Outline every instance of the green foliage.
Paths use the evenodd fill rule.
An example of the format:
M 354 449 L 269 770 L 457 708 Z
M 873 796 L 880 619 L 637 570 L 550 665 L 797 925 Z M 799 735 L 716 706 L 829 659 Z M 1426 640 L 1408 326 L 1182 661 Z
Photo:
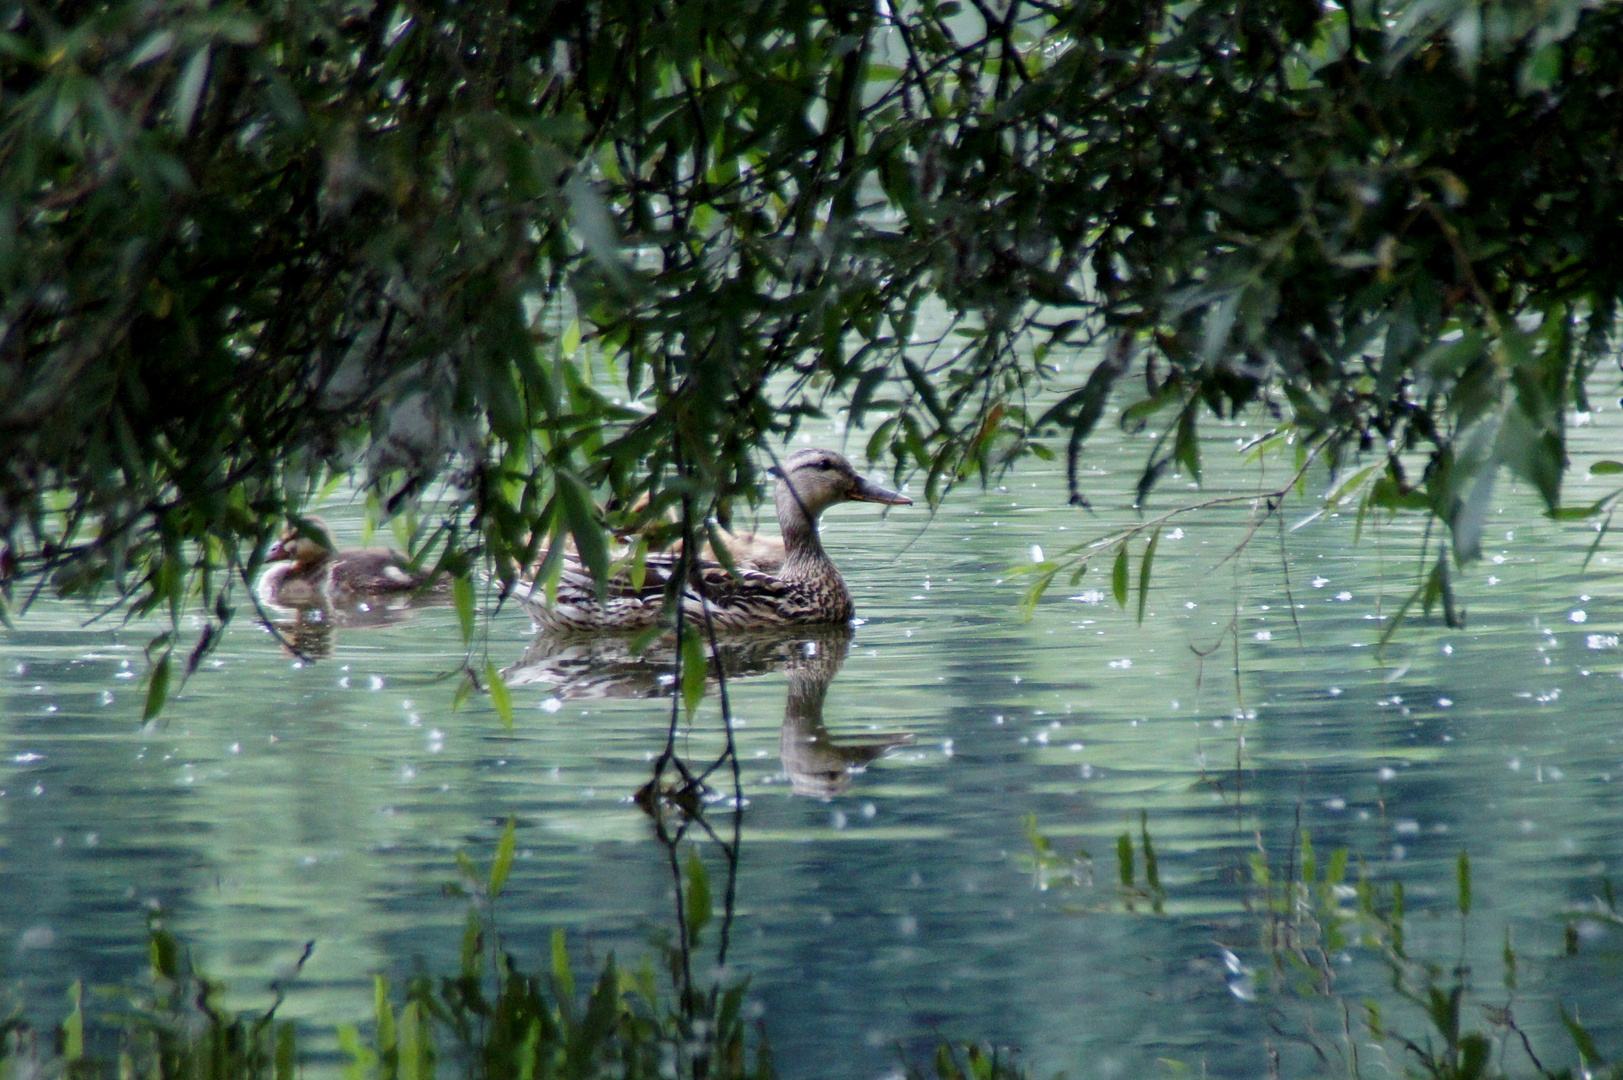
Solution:
M 1021 1080 L 1028 1075 L 1013 1062 L 1010 1055 L 995 1048 L 990 1051 L 976 1044 L 957 1045 L 944 1041 L 939 1043 L 932 1064 L 933 1070 L 928 1072 L 915 1065 L 908 1066 L 904 1074 L 908 1080 Z
M 1269 965 L 1262 979 L 1226 947 L 1222 948 L 1232 991 L 1247 1000 L 1266 997 L 1275 1033 L 1308 1046 L 1327 1075 L 1424 1077 L 1430 1080 L 1499 1080 L 1524 1074 L 1569 1080 L 1577 1076 L 1623 1078 L 1623 1061 L 1608 1061 L 1585 1026 L 1563 1009 L 1561 1016 L 1580 1067 L 1553 1070 L 1546 1062 L 1561 1049 L 1538 1045 L 1518 1024 L 1513 1010 L 1520 961 L 1506 929 L 1503 951 L 1505 998 L 1496 1002 L 1474 984 L 1467 951 L 1473 887 L 1470 858 L 1463 851 L 1455 861 L 1453 909 L 1460 923 L 1459 955 L 1447 964 L 1411 955 L 1404 938 L 1409 913 L 1402 881 L 1378 881 L 1360 861 L 1355 867 L 1346 847 L 1322 857 L 1304 829 L 1279 863 L 1260 847 L 1250 857 L 1250 888 L 1243 907 L 1255 917 L 1259 951 Z M 1114 888 L 1122 910 L 1133 914 L 1136 902 L 1150 899 L 1152 913 L 1161 914 L 1168 899 L 1146 817 L 1141 813 L 1137 848 L 1130 830 L 1115 839 L 1117 873 Z M 1065 859 L 1029 814 L 1023 821 L 1038 887 L 1090 888 L 1091 877 L 1078 873 L 1088 856 Z M 1609 882 L 1602 881 L 1602 900 L 1571 911 L 1570 917 L 1623 925 Z M 1373 987 L 1354 992 L 1341 987 L 1354 953 L 1374 962 L 1383 973 Z M 1189 1062 L 1167 1061 L 1176 1076 L 1194 1073 Z M 1078 910 L 1103 911 L 1114 905 L 1091 905 Z M 1575 935 L 1569 925 L 1569 952 L 1575 951 Z
M 1083 886 L 1091 883 L 1092 857 L 1086 849 L 1078 849 L 1073 856 L 1062 855 L 1039 829 L 1036 814 L 1028 813 L 1021 819 L 1024 835 L 1031 850 L 1030 865 L 1038 891 L 1046 891 L 1055 884 Z
M 709 669 L 699 628 L 689 625 L 683 629 L 680 644 L 680 688 L 682 700 L 688 715 L 692 715 L 704 697 L 706 686 L 706 674 Z
M 506 951 L 489 910 L 470 909 L 460 966 L 452 976 L 415 976 L 398 995 L 383 976 L 375 977 L 370 1034 L 349 1023 L 336 1029 L 345 1080 L 430 1080 L 437 1075 L 461 1075 L 476 1080 L 769 1080 L 775 1073 L 765 1041 L 745 1021 L 744 984 L 717 987 L 708 995 L 663 992 L 651 966 L 627 971 L 610 955 L 596 976 L 578 987 L 564 932 L 553 934 L 549 972 L 527 975 Z M 149 930 L 150 979 L 106 1015 L 87 1014 L 78 982 L 68 995 L 72 1010 L 57 1029 L 54 1055 L 19 1021 L 0 1023 L 0 1078 L 59 1074 L 74 1080 L 292 1080 L 303 1071 L 294 1024 L 274 1019 L 282 997 L 264 1014 L 230 1014 L 217 1003 L 222 988 L 193 969 L 186 951 L 155 917 Z M 942 1042 L 930 1072 L 910 1067 L 907 1075 L 942 1080 L 1017 1080 L 1024 1075 L 1000 1052 Z M 711 914 L 708 879 L 696 854 L 687 862 L 691 945 Z M 497 897 L 511 865 L 514 825 L 511 821 L 500 840 L 485 891 Z M 680 982 L 675 951 L 667 954 L 669 984 Z M 98 1047 L 116 1044 L 116 1054 L 103 1055 Z
M 510 733 L 514 730 L 514 718 L 511 692 L 500 671 L 493 662 L 486 662 L 485 676 L 493 704 L 506 731 Z
M 687 944 L 689 948 L 697 948 L 704 928 L 711 920 L 714 914 L 713 901 L 708 872 L 697 851 L 690 850 L 687 865 L 687 888 L 685 909 L 687 925 Z
M 426 1080 L 439 1074 L 482 1078 L 668 1080 L 673 1077 L 766 1080 L 776 1074 L 764 1041 L 743 1019 L 744 985 L 735 983 L 704 994 L 663 991 L 652 967 L 622 968 L 611 955 L 592 978 L 578 982 L 564 931 L 554 931 L 547 971 L 527 975 L 504 947 L 490 910 L 470 909 L 459 967 L 450 976 L 415 976 L 398 994 L 381 975 L 374 982 L 370 1030 L 342 1024 L 336 1034 L 347 1080 Z M 1280 1001 L 1331 1002 L 1342 1017 L 1362 1016 L 1357 1045 L 1324 1034 L 1310 1021 L 1300 1034 L 1330 1071 L 1350 1077 L 1400 1075 L 1442 1080 L 1493 1080 L 1526 1074 L 1522 1060 L 1545 1078 L 1623 1077 L 1623 1063 L 1608 1060 L 1583 1022 L 1563 1008 L 1560 1015 L 1579 1066 L 1551 1069 L 1516 1021 L 1509 1001 L 1495 1005 L 1471 982 L 1464 937 L 1472 904 L 1469 859 L 1457 859 L 1455 905 L 1461 928 L 1461 957 L 1446 965 L 1410 956 L 1403 945 L 1406 908 L 1401 883 L 1382 884 L 1363 871 L 1349 884 L 1349 852 L 1339 848 L 1322 861 L 1305 830 L 1279 867 L 1260 849 L 1252 858 L 1252 903 Z M 292 1080 L 304 1070 L 293 1023 L 275 1019 L 282 996 L 264 1013 L 231 1014 L 220 1006 L 221 987 L 194 969 L 188 954 L 155 915 L 149 926 L 150 977 L 140 989 L 112 993 L 112 1009 L 87 1008 L 79 983 L 68 992 L 69 1012 L 44 1042 L 18 1019 L 0 1021 L 0 1077 L 60 1075 L 74 1080 L 188 1078 L 195 1080 Z M 1028 1074 L 1000 1049 L 941 1040 L 928 1062 L 907 1062 L 901 1072 L 912 1080 L 1016 1080 Z M 1339 954 L 1356 947 L 1386 970 L 1385 992 L 1351 1003 L 1337 988 Z M 1157 854 L 1141 814 L 1137 852 L 1130 831 L 1117 840 L 1122 889 L 1135 889 L 1141 855 L 1146 889 L 1161 891 Z M 685 865 L 691 945 L 711 913 L 708 874 L 694 852 Z M 511 864 L 513 823 L 508 823 L 482 888 L 492 898 L 499 894 Z M 1024 825 L 1040 865 L 1062 863 L 1030 815 Z M 1573 914 L 1620 925 L 1611 885 L 1603 882 L 1603 904 Z M 681 987 L 680 947 L 662 950 L 669 987 Z M 1517 958 L 1506 935 L 1506 991 L 1514 995 Z M 1296 1031 L 1280 1012 L 1275 1029 L 1289 1037 Z M 1171 1060 L 1166 1065 L 1182 1075 L 1188 1066 Z M 1233 974 L 1250 975 L 1231 957 Z
M 1426 0 L 1384 6 L 1217 0 L 1133 10 L 1113 3 L 979 5 L 718 2 L 369 6 L 330 0 L 210 8 L 179 0 L 15 6 L 0 32 L 0 575 L 86 598 L 109 588 L 138 615 L 202 606 L 204 651 L 230 612 L 231 580 L 255 574 L 267 539 L 336 477 L 353 476 L 382 517 L 406 519 L 432 493 L 436 518 L 407 530 L 414 556 L 464 578 L 480 557 L 504 583 L 540 560 L 549 579 L 567 542 L 598 575 L 611 566 L 603 525 L 654 524 L 685 500 L 699 521 L 758 495 L 758 448 L 835 407 L 932 501 L 1063 434 L 1074 497 L 1085 442 L 1118 396 L 1128 431 L 1158 424 L 1138 487 L 1141 501 L 1170 469 L 1200 476 L 1199 420 L 1261 407 L 1334 468 L 1377 457 L 1354 496 L 1376 509 L 1433 513 L 1450 529 L 1450 558 L 1475 558 L 1496 474 L 1506 467 L 1560 511 L 1566 418 L 1614 333 L 1623 196 L 1613 93 L 1623 72 L 1623 8 L 1566 0 L 1529 6 Z M 1108 336 L 1114 344 L 1077 386 L 1056 382 L 1050 356 Z
M 58 1075 L 74 1080 L 157 1080 L 182 1076 L 191 1080 L 294 1080 L 297 1058 L 294 1024 L 275 1018 L 282 996 L 264 1013 L 229 1014 L 218 1005 L 224 988 L 194 969 L 188 953 L 163 926 L 161 915 L 152 915 L 148 926 L 150 967 L 146 983 L 137 990 L 95 992 L 91 999 L 113 997 L 105 1012 L 86 1002 L 81 983 L 75 982 L 67 995 L 72 1010 L 54 1032 L 55 1038 L 43 1047 L 24 1022 L 13 1020 L 0 1024 L 0 1077 Z
M 1337 987 L 1338 965 L 1333 957 L 1356 945 L 1385 967 L 1387 994 L 1362 999 L 1363 1032 L 1339 1040 L 1323 1036 L 1310 1018 L 1302 1036 L 1322 1059 L 1347 1076 L 1402 1075 L 1440 1080 L 1498 1080 L 1524 1074 L 1529 1063 L 1538 1076 L 1554 1078 L 1585 1076 L 1623 1077 L 1623 1063 L 1607 1063 L 1587 1029 L 1563 1010 L 1561 1014 L 1581 1067 L 1552 1071 L 1539 1056 L 1554 1051 L 1537 1047 L 1518 1025 L 1513 1010 L 1518 960 L 1507 930 L 1503 949 L 1505 1001 L 1494 1004 L 1474 985 L 1465 950 L 1473 890 L 1469 856 L 1463 850 L 1456 861 L 1454 906 L 1460 924 L 1460 956 L 1448 965 L 1410 955 L 1405 946 L 1406 905 L 1401 881 L 1383 885 L 1364 871 L 1356 885 L 1347 884 L 1348 850 L 1338 848 L 1321 874 L 1310 838 L 1304 829 L 1292 858 L 1276 872 L 1261 849 L 1253 855 L 1254 906 L 1262 915 L 1262 946 L 1278 985 L 1306 1001 L 1331 1001 L 1344 1018 L 1352 1015 L 1350 1003 Z
M 498 898 L 511 870 L 516 848 L 516 819 L 510 818 L 499 841 L 486 887 L 488 895 L 493 899 Z
M 1139 903 L 1148 901 L 1154 914 L 1163 914 L 1167 893 L 1160 879 L 1160 863 L 1148 828 L 1146 812 L 1140 812 L 1139 849 L 1135 850 L 1132 832 L 1122 832 L 1113 844 L 1117 871 L 1116 893 L 1123 910 L 1129 913 L 1135 912 Z M 1092 857 L 1086 849 L 1078 849 L 1074 856 L 1061 856 L 1050 839 L 1041 832 L 1035 814 L 1027 814 L 1022 821 L 1024 833 L 1032 852 L 1030 864 L 1037 888 L 1043 892 L 1057 885 L 1069 888 L 1086 888 L 1092 886 Z M 1142 856 L 1143 884 L 1139 882 L 1140 855 Z

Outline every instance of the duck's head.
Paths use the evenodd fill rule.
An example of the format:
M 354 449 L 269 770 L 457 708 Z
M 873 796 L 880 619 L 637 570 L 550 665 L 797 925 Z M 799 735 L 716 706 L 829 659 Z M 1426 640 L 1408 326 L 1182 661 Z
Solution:
M 800 449 L 769 471 L 778 478 L 777 498 L 780 505 L 787 501 L 814 519 L 830 506 L 843 501 L 863 501 L 891 505 L 911 505 L 911 499 L 884 488 L 861 476 L 844 456 L 830 449 Z
M 306 517 L 290 524 L 279 541 L 266 554 L 266 562 L 291 561 L 299 565 L 309 565 L 317 562 L 331 554 L 333 549 L 326 523 L 319 518 Z

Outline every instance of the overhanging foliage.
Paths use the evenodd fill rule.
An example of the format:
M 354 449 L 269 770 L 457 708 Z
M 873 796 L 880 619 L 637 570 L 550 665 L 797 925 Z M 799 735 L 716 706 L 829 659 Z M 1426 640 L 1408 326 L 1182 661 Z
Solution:
M 266 538 L 332 476 L 356 475 L 389 515 L 437 498 L 421 550 L 457 574 L 482 555 L 505 581 L 567 534 L 602 568 L 602 513 L 655 520 L 683 499 L 701 515 L 756 494 L 758 448 L 833 405 L 870 430 L 868 452 L 924 473 L 930 498 L 1067 432 L 1071 470 L 1112 399 L 1130 427 L 1157 423 L 1140 496 L 1171 468 L 1199 475 L 1199 419 L 1260 406 L 1336 465 L 1367 452 L 1371 505 L 1436 513 L 1461 558 L 1475 555 L 1495 474 L 1506 465 L 1559 507 L 1566 412 L 1609 347 L 1623 279 L 1618 90 L 1623 89 L 1623 7 L 1572 0 L 1325 5 L 1309 0 L 1038 3 L 631 2 L 466 4 L 286 0 L 266 5 L 71 1 L 0 6 L 0 537 L 4 575 L 84 596 L 110 585 L 139 612 L 202 601 L 222 622 L 233 578 L 252 574 Z M 1105 335 L 1116 343 L 1080 385 L 1053 386 L 1046 358 Z

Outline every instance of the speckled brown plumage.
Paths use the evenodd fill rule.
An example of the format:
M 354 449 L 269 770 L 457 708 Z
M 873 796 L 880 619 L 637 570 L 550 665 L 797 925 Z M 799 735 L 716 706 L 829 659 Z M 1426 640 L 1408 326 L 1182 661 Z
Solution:
M 783 537 L 783 557 L 774 570 L 756 569 L 739 559 L 736 574 L 711 561 L 700 562 L 696 581 L 682 592 L 686 616 L 707 621 L 718 630 L 740 630 L 776 626 L 846 623 L 855 615 L 852 598 L 840 574 L 821 546 L 816 522 L 826 508 L 842 501 L 866 501 L 905 506 L 912 501 L 860 477 L 844 457 L 829 450 L 811 449 L 796 452 L 783 463 L 775 491 L 776 512 Z M 560 634 L 642 630 L 659 622 L 664 610 L 666 586 L 678 569 L 674 553 L 649 554 L 643 582 L 636 588 L 625 574 L 611 579 L 600 596 L 590 575 L 573 556 L 565 559 L 553 602 L 548 602 L 545 589 L 536 582 L 519 582 L 513 594 L 544 630 Z
M 312 529 L 290 529 L 265 557 L 267 565 L 255 587 L 262 601 L 273 606 L 295 608 L 341 605 L 373 597 L 398 596 L 415 592 L 423 588 L 427 576 L 411 570 L 399 554 L 385 549 L 354 549 L 335 552 L 327 538 L 325 525 L 311 518 Z

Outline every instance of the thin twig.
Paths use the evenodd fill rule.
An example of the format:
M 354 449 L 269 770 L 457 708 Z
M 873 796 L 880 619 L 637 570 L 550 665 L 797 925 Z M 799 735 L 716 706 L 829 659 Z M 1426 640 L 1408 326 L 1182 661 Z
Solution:
M 1304 645 L 1303 633 L 1297 616 L 1289 573 L 1289 568 L 1285 537 L 1284 520 L 1283 515 L 1275 515 L 1278 531 L 1280 562 L 1288 608 L 1299 647 Z

